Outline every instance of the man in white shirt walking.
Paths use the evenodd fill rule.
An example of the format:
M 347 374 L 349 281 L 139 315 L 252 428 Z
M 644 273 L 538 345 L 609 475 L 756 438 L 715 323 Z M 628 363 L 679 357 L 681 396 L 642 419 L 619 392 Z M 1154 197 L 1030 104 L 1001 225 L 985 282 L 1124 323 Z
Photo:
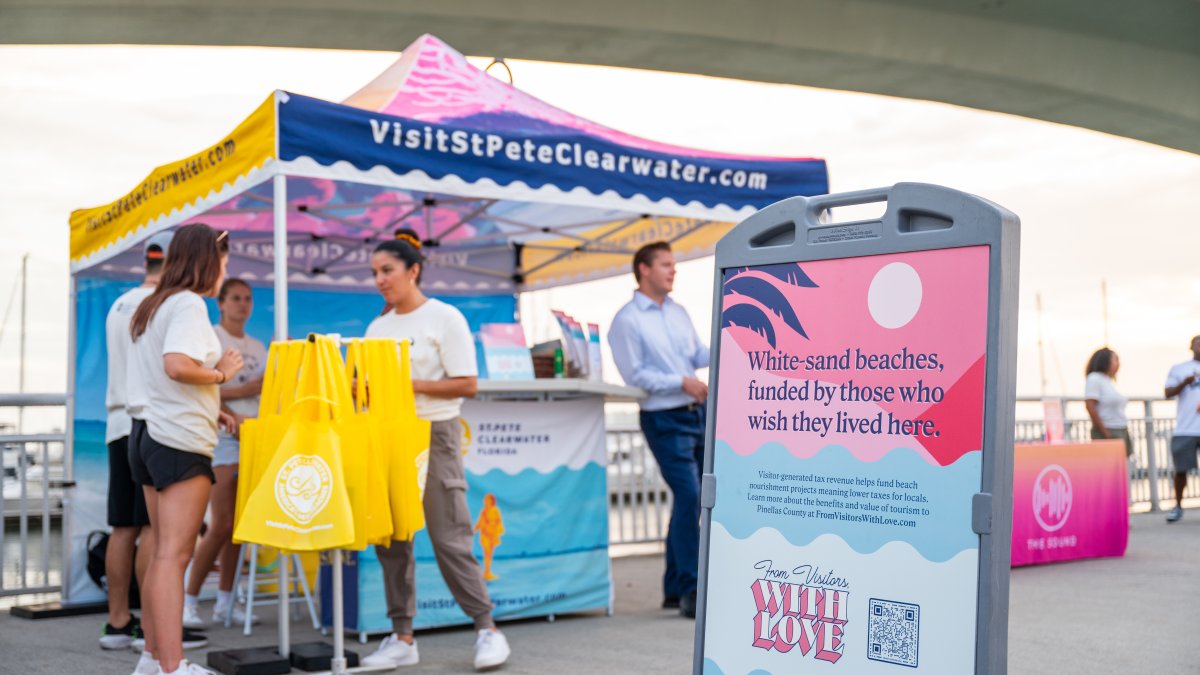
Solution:
M 1168 523 L 1178 522 L 1183 516 L 1182 499 L 1187 480 L 1187 471 L 1197 469 L 1197 452 L 1200 448 L 1200 356 L 1200 334 L 1191 340 L 1192 359 L 1173 366 L 1166 379 L 1164 397 L 1170 399 L 1178 396 L 1177 409 L 1177 420 L 1171 443 L 1171 449 L 1175 471 L 1174 481 L 1176 504 L 1166 517 Z
M 683 617 L 695 617 L 699 548 L 700 486 L 703 455 L 708 385 L 695 376 L 695 370 L 709 366 L 709 348 L 700 339 L 686 310 L 670 298 L 675 274 L 675 260 L 667 242 L 656 242 L 638 249 L 633 260 L 633 270 L 638 286 L 631 301 L 615 315 L 608 336 L 615 363 L 626 384 L 647 390 L 649 396 L 640 403 L 639 423 L 673 496 L 673 507 L 666 542 L 666 569 L 663 586 L 665 608 L 678 607 Z

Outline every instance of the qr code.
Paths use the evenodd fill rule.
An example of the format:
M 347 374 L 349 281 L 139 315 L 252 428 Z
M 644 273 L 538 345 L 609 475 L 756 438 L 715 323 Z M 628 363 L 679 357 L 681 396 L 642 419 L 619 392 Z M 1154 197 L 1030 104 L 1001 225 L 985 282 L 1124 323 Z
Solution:
M 894 601 L 871 598 L 869 602 L 868 643 L 868 659 L 912 667 L 918 667 L 920 609 L 918 605 Z

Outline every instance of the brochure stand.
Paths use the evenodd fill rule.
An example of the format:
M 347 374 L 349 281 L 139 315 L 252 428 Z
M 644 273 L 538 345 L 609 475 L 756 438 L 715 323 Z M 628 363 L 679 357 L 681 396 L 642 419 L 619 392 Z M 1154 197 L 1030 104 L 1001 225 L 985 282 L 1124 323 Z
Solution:
M 1006 672 L 1008 584 L 1011 536 L 1019 222 L 1014 214 L 984 199 L 935 185 L 901 183 L 890 188 L 781 201 L 739 224 L 717 244 L 710 400 L 703 482 L 699 603 L 693 673 L 789 673 L 817 667 L 832 673 L 876 673 L 898 665 L 923 673 L 1002 673 Z M 821 222 L 830 208 L 886 201 L 881 219 L 843 223 Z

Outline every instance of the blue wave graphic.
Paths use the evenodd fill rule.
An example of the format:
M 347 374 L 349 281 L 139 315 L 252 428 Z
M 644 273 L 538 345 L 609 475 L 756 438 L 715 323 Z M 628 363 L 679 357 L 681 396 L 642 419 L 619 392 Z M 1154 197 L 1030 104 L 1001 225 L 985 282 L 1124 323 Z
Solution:
M 494 554 L 496 560 L 545 557 L 564 553 L 607 549 L 609 536 L 607 506 L 606 469 L 597 463 L 590 463 L 579 469 L 559 467 L 546 474 L 530 468 L 512 476 L 496 468 L 483 475 L 467 472 L 467 501 L 473 528 L 483 506 L 484 496 L 489 493 L 496 495 L 505 531 Z M 415 555 L 419 562 L 434 560 L 433 551 L 426 532 L 422 530 L 415 539 Z M 482 557 L 482 550 L 475 535 L 474 550 L 477 557 Z
M 545 558 L 494 562 L 494 570 L 501 578 L 488 584 L 489 595 L 496 606 L 493 613 L 497 620 L 505 620 L 608 608 L 611 593 L 610 568 L 607 549 Z M 434 562 L 417 562 L 416 578 L 418 606 L 414 626 L 419 629 L 445 626 L 470 624 L 472 620 L 461 611 L 444 582 Z M 355 629 L 370 632 L 391 631 L 383 589 L 382 569 L 374 552 L 369 549 L 358 561 L 358 620 Z
M 981 479 L 981 452 L 968 453 L 947 467 L 934 466 L 908 447 L 894 450 L 873 464 L 862 462 L 841 445 L 829 445 L 810 458 L 800 460 L 779 443 L 766 443 L 751 456 L 737 456 L 726 442 L 717 441 L 715 448 L 715 471 L 717 478 L 717 501 L 712 517 L 736 538 L 745 539 L 764 526 L 777 530 L 793 545 L 804 546 L 823 534 L 836 534 L 858 553 L 872 553 L 890 541 L 906 541 L 930 562 L 945 562 L 962 551 L 978 548 L 978 535 L 971 530 L 970 507 L 972 496 L 979 491 Z M 780 474 L 830 476 L 876 480 L 917 481 L 918 490 L 765 478 L 761 472 Z M 916 521 L 917 527 L 824 517 L 836 513 L 871 516 L 899 521 Z M 841 494 L 794 493 L 751 488 L 751 484 L 845 491 Z M 849 491 L 924 496 L 928 501 L 881 500 L 854 494 Z M 928 509 L 928 516 L 890 510 L 896 508 Z M 870 512 L 851 506 L 868 502 L 881 508 Z M 766 503 L 750 497 L 766 495 L 780 500 Z

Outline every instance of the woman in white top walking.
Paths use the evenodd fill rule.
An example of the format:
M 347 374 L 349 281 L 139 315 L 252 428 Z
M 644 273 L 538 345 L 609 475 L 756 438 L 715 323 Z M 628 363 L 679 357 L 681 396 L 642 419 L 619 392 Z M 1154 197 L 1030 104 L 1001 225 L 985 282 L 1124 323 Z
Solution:
M 1125 410 L 1128 399 L 1117 391 L 1114 383 L 1120 364 L 1119 356 L 1110 348 L 1101 348 L 1092 355 L 1087 364 L 1085 391 L 1085 405 L 1092 422 L 1091 438 L 1095 440 L 1108 439 L 1120 439 L 1124 441 L 1127 457 L 1132 455 L 1132 446 L 1128 431 Z
M 231 612 L 233 622 L 242 623 L 246 619 L 243 610 L 233 604 L 232 589 L 241 546 L 232 542 L 240 451 L 240 442 L 237 435 L 222 431 L 218 433 L 212 464 L 216 480 L 210 499 L 212 517 L 208 528 L 195 553 L 189 573 L 184 601 L 183 625 L 187 628 L 204 628 L 209 624 L 199 615 L 198 594 L 215 561 L 219 558 L 220 572 L 217 599 L 212 616 L 212 622 L 223 622 Z M 221 409 L 233 417 L 239 430 L 243 420 L 257 417 L 266 359 L 266 350 L 262 342 L 246 333 L 245 327 L 254 306 L 251 287 L 241 279 L 231 278 L 224 281 L 217 296 L 220 321 L 213 327 L 223 350 L 233 349 L 241 353 L 245 368 L 220 387 Z
M 227 235 L 200 223 L 181 227 L 172 239 L 160 284 L 137 308 L 129 325 L 133 342 L 127 374 L 128 410 L 133 421 L 129 443 L 131 474 L 144 488 L 154 548 L 142 595 L 145 648 L 135 673 L 210 673 L 182 659 L 183 570 L 190 559 L 215 477 L 211 465 L 219 423 L 232 429 L 233 419 L 221 411 L 218 387 L 242 370 L 242 356 L 232 348 L 223 353 L 209 320 L 203 296 L 215 296 L 223 280 L 228 252 Z
M 372 264 L 376 285 L 387 304 L 383 314 L 370 323 L 365 336 L 410 340 L 412 382 L 418 416 L 432 423 L 426 486 L 423 499 L 426 526 L 442 576 L 462 611 L 472 618 L 477 634 L 474 663 L 476 670 L 502 666 L 511 652 L 504 635 L 495 629 L 491 603 L 480 567 L 472 552 L 473 532 L 465 494 L 466 485 L 461 449 L 463 429 L 460 414 L 463 397 L 477 393 L 477 370 L 473 338 L 463 314 L 448 304 L 426 297 L 419 288 L 423 260 L 420 241 L 411 230 L 400 230 L 393 241 L 382 242 L 373 253 Z M 413 542 L 396 542 L 386 547 L 375 547 L 383 569 L 388 614 L 394 630 L 374 653 L 362 659 L 365 666 L 400 666 L 417 664 L 419 657 L 412 629 L 416 606 Z

